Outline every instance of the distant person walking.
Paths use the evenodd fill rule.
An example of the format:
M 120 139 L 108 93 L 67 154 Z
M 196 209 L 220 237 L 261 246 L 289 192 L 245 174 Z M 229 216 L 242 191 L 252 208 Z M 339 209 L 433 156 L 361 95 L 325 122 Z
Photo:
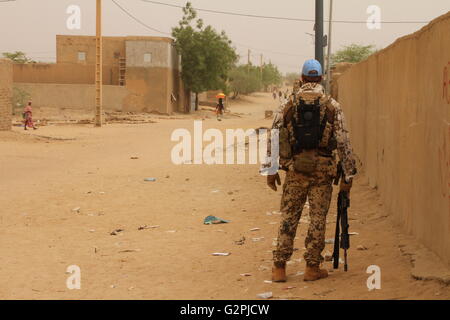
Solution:
M 37 129 L 34 125 L 34 123 L 32 117 L 32 103 L 30 100 L 27 105 L 24 109 L 23 115 L 24 121 L 24 130 L 27 130 L 27 127 L 32 128 L 35 130 Z
M 280 90 L 278 94 L 279 100 L 279 101 L 282 105 L 284 103 L 283 92 Z
M 222 120 L 222 118 L 224 111 L 225 108 L 223 102 L 223 98 L 219 98 L 219 100 L 216 106 L 216 110 L 217 120 L 220 121 Z

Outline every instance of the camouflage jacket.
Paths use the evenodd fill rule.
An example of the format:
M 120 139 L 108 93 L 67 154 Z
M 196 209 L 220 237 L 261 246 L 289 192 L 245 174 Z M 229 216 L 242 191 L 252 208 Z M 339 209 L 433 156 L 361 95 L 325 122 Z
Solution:
M 289 127 L 290 124 L 286 124 L 285 122 L 288 113 L 294 106 L 298 105 L 300 96 L 301 98 L 308 97 L 308 94 L 321 96 L 320 101 L 322 106 L 321 111 L 321 118 L 325 117 L 327 110 L 331 111 L 333 114 L 332 121 L 329 126 L 326 127 L 323 135 L 330 139 L 334 139 L 336 143 L 336 152 L 342 164 L 342 166 L 346 180 L 353 178 L 356 173 L 356 164 L 349 138 L 343 111 L 338 102 L 326 94 L 322 85 L 314 83 L 305 83 L 293 93 L 290 100 L 285 104 L 281 106 L 276 114 L 271 128 L 280 130 L 284 126 Z M 290 168 L 292 164 L 288 161 L 283 163 L 282 159 L 280 159 L 280 165 Z M 269 159 L 271 155 L 271 144 L 269 139 L 267 153 Z M 323 143 L 328 143 L 328 138 Z

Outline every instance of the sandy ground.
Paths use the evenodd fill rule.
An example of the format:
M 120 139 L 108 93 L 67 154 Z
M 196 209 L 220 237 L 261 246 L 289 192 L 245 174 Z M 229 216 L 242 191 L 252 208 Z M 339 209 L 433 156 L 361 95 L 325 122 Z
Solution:
M 410 256 L 400 249 L 413 239 L 401 234 L 378 200 L 375 190 L 368 187 L 362 178 L 358 179 L 352 192 L 352 205 L 350 209 L 350 231 L 357 232 L 351 239 L 352 247 L 349 252 L 349 270 L 346 274 L 342 268 L 331 273 L 329 278 L 315 282 L 304 282 L 299 272 L 304 271 L 303 244 L 308 218 L 306 210 L 298 231 L 297 250 L 288 268 L 289 280 L 284 284 L 264 283 L 270 279 L 271 253 L 280 215 L 267 213 L 278 211 L 281 193 L 271 191 L 265 184 L 265 178 L 258 175 L 258 165 L 173 165 L 170 158 L 171 150 L 175 143 L 170 141 L 171 132 L 178 128 L 193 129 L 193 117 L 179 116 L 171 119 L 157 118 L 153 124 L 110 124 L 100 129 L 87 125 L 49 125 L 28 133 L 17 127 L 11 133 L 0 133 L 0 202 L 1 206 L 0 265 L 0 299 L 255 299 L 258 293 L 272 291 L 274 298 L 291 299 L 450 299 L 450 288 L 437 281 L 417 281 L 411 275 Z M 227 116 L 221 123 L 215 120 L 213 114 L 203 122 L 203 128 L 254 128 L 270 125 L 271 121 L 264 119 L 264 109 L 276 109 L 276 102 L 267 94 L 258 94 L 233 105 L 232 112 L 241 113 L 240 117 Z M 81 290 L 70 290 L 66 287 L 67 269 L 71 264 L 81 267 Z M 365 271 L 370 264 L 381 267 L 381 289 L 369 291 L 366 284 L 369 275 Z M 327 238 L 333 238 L 336 208 L 334 195 L 328 223 Z M 215 215 L 232 222 L 219 225 L 203 225 L 203 219 L 209 215 Z M 231 252 L 230 256 L 211 256 L 215 252 Z M 143 225 L 160 227 L 151 229 L 137 230 Z M 157 182 L 144 182 L 146 177 L 155 177 Z M 243 237 L 247 240 L 241 245 L 234 243 Z M 116 229 L 125 230 L 115 235 L 109 234 Z M 368 250 L 356 250 L 358 245 L 364 245 Z M 330 243 L 325 251 L 333 251 Z M 324 265 L 331 270 L 331 262 Z

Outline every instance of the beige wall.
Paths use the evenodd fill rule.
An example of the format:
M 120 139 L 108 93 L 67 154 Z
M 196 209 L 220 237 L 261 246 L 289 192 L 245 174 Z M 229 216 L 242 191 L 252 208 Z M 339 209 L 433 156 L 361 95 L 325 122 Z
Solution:
M 124 100 L 123 111 L 156 112 L 167 114 L 183 109 L 184 99 L 184 89 L 180 83 L 179 66 L 179 60 L 171 38 L 151 37 L 128 36 L 126 37 L 103 37 L 103 63 L 105 70 L 103 76 L 104 84 L 118 84 L 118 68 L 119 58 L 126 58 L 126 77 L 125 84 L 130 93 Z M 56 72 L 47 71 L 48 77 L 40 71 L 37 77 L 41 79 L 61 79 L 68 82 L 57 81 L 57 83 L 93 83 L 93 70 L 95 62 L 95 37 L 89 36 L 61 36 L 57 37 L 57 61 L 61 68 L 68 70 L 72 68 L 76 71 L 65 77 L 60 75 L 56 76 Z M 78 62 L 78 52 L 86 52 L 86 62 Z M 151 63 L 144 63 L 144 53 L 152 53 L 152 59 Z M 33 77 L 27 72 L 28 77 L 20 76 L 20 82 L 35 82 L 26 80 Z M 171 96 L 172 92 L 177 101 L 172 101 Z M 39 83 L 48 81 L 35 81 Z
M 140 41 L 126 41 L 126 51 L 127 67 L 154 67 L 169 68 L 170 66 L 169 58 L 171 45 L 167 42 L 163 42 L 147 41 L 142 40 Z M 144 61 L 144 54 L 147 53 L 151 54 L 151 61 L 147 62 Z
M 78 61 L 78 52 L 86 52 L 86 59 L 85 64 L 95 64 L 96 58 L 96 42 L 94 36 L 86 36 L 56 35 L 57 55 L 57 63 L 69 63 L 84 64 L 82 62 Z M 124 58 L 127 55 L 126 50 L 126 41 L 143 42 L 151 42 L 156 45 L 155 49 L 159 46 L 164 47 L 165 55 L 167 52 L 167 44 L 172 44 L 172 39 L 163 37 L 151 37 L 128 36 L 124 37 L 102 37 L 103 59 L 103 65 L 117 65 L 120 57 Z M 155 51 L 156 56 L 161 53 Z
M 0 131 L 5 130 L 11 130 L 12 106 L 12 63 L 8 60 L 0 59 Z
M 35 64 L 14 64 L 13 66 L 15 83 L 47 83 L 70 84 L 95 84 L 95 65 L 84 65 L 69 63 L 52 64 L 44 63 L 37 63 Z M 118 68 L 105 65 L 103 68 L 103 84 L 108 85 L 118 85 L 119 76 L 118 75 Z
M 71 84 L 55 84 L 15 83 L 14 86 L 19 88 L 30 94 L 34 106 L 39 107 L 74 109 L 79 109 L 94 110 L 95 96 L 95 85 Z M 116 111 L 123 111 L 123 105 L 130 93 L 124 86 L 111 86 L 107 85 L 103 87 L 103 105 L 105 110 Z
M 161 113 L 170 113 L 169 103 L 170 99 L 168 78 L 169 69 L 164 68 L 128 67 L 126 75 L 126 85 L 128 89 L 132 94 L 131 100 L 127 100 L 124 107 L 124 111 L 142 111 L 146 112 L 155 111 Z
M 128 37 L 103 37 L 103 84 L 112 86 L 105 86 L 103 98 L 107 109 L 141 112 L 157 112 L 165 114 L 185 110 L 186 94 L 180 77 L 178 56 L 170 38 L 126 36 Z M 14 83 L 32 95 L 34 104 L 50 107 L 79 108 L 91 108 L 94 98 L 91 84 L 95 82 L 95 37 L 89 36 L 57 36 L 57 64 L 14 64 Z M 119 58 L 126 57 L 127 62 L 125 88 L 118 87 L 119 73 Z M 152 61 L 149 65 L 143 62 L 144 53 L 152 53 Z M 78 55 L 81 51 L 86 53 L 86 61 L 81 64 L 78 60 Z M 170 97 L 173 92 L 176 102 Z
M 173 92 L 175 99 L 178 93 L 178 84 L 176 81 L 176 76 L 171 68 L 171 53 L 172 47 L 171 43 L 165 41 L 143 40 L 128 40 L 125 42 L 126 52 L 126 85 L 133 94 L 132 100 L 127 103 L 125 109 L 131 111 L 149 111 L 169 114 L 177 110 L 177 102 L 170 97 Z M 151 61 L 145 63 L 144 58 L 145 53 L 151 53 Z
M 57 63 L 71 63 L 80 64 L 95 65 L 96 59 L 96 41 L 94 36 L 76 36 L 56 35 L 57 57 Z M 103 57 L 102 55 L 104 65 L 114 65 L 118 64 L 119 57 L 125 57 L 125 41 L 126 37 L 103 37 Z M 86 52 L 86 61 L 82 62 L 78 61 L 78 52 Z
M 167 68 L 148 67 L 136 68 L 128 67 L 126 75 L 126 88 L 133 93 L 125 102 L 124 111 L 156 111 L 162 113 L 171 113 L 179 110 L 183 110 L 184 96 L 179 71 Z M 94 84 L 95 69 L 94 65 L 85 65 L 69 64 L 13 64 L 14 76 L 14 83 L 18 84 L 22 83 L 28 86 L 33 83 L 38 84 Z M 103 85 L 117 85 L 119 81 L 112 81 L 118 78 L 111 75 L 116 73 L 112 68 L 104 65 L 103 72 Z M 177 101 L 171 101 L 171 92 L 176 97 Z M 53 88 L 56 86 L 44 86 L 42 87 L 36 86 L 36 88 Z M 109 91 L 104 92 L 104 99 L 108 98 Z M 75 88 L 81 88 L 74 86 L 68 86 L 64 89 Z M 78 89 L 75 89 L 74 94 L 78 93 Z
M 425 245 L 439 255 L 450 267 L 450 85 L 449 81 L 450 69 L 450 12 L 434 21 L 418 32 L 398 40 L 392 45 L 351 68 L 338 79 L 339 99 L 343 107 L 349 124 L 353 146 L 363 164 L 366 178 L 371 186 L 377 186 L 382 200 L 389 211 L 404 230 L 414 235 Z

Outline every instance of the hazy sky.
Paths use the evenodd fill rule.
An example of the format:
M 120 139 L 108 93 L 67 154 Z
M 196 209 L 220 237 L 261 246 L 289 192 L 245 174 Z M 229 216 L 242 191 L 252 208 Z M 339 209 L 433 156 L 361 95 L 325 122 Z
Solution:
M 0 52 L 20 50 L 25 52 L 34 59 L 42 61 L 55 61 L 55 34 L 72 34 L 95 35 L 95 0 L 18 0 L 14 2 L 0 2 Z M 298 71 L 304 60 L 314 56 L 314 48 L 312 37 L 306 33 L 313 33 L 313 22 L 287 21 L 223 15 L 203 12 L 199 12 L 200 17 L 220 31 L 224 29 L 235 45 L 239 54 L 246 58 L 248 48 L 252 49 L 252 61 L 259 64 L 261 53 L 265 62 L 272 61 L 284 72 Z M 366 21 L 370 15 L 366 12 L 369 5 L 378 5 L 381 10 L 381 21 L 429 21 L 438 16 L 450 11 L 450 0 L 334 0 L 333 20 Z M 199 8 L 259 15 L 310 19 L 314 18 L 314 0 L 192 0 L 193 5 Z M 367 44 L 375 44 L 379 49 L 387 46 L 397 38 L 420 29 L 424 24 L 382 24 L 380 30 L 369 30 L 365 23 L 355 24 L 333 23 L 332 46 L 333 51 L 344 45 L 352 43 Z M 167 32 L 180 20 L 182 14 L 180 9 L 147 3 L 140 0 L 115 0 L 137 18 L 154 28 Z M 109 0 L 103 0 L 103 34 L 109 36 L 132 35 L 142 35 L 163 36 L 158 33 L 147 29 L 129 17 Z M 81 30 L 68 30 L 65 22 L 69 16 L 66 12 L 69 5 L 78 5 L 81 9 Z M 184 5 L 186 0 L 158 0 L 165 3 Z M 325 16 L 328 17 L 329 0 L 325 0 Z M 324 28 L 327 33 L 329 23 L 325 23 Z

